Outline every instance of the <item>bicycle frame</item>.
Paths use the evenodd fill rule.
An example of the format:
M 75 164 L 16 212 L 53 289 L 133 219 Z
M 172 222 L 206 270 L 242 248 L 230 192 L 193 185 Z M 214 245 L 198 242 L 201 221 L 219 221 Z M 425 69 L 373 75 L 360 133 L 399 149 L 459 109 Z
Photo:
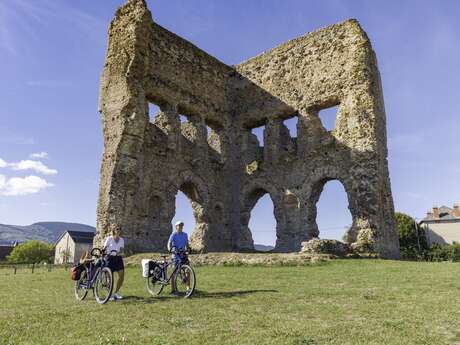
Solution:
M 106 258 L 104 257 L 100 258 L 102 264 L 97 267 L 96 266 L 98 260 L 97 259 L 96 263 L 90 262 L 87 269 L 86 269 L 88 277 L 87 278 L 87 282 L 84 287 L 86 289 L 92 289 L 95 282 L 99 274 L 99 273 L 103 267 L 107 267 L 108 263 Z
M 182 264 L 179 260 L 164 260 L 163 262 L 159 264 L 161 271 L 161 281 L 158 281 L 163 285 L 168 285 L 175 274 L 181 268 Z M 167 277 L 167 271 L 168 267 L 173 264 L 174 264 L 174 269 L 172 273 L 171 273 L 169 277 Z

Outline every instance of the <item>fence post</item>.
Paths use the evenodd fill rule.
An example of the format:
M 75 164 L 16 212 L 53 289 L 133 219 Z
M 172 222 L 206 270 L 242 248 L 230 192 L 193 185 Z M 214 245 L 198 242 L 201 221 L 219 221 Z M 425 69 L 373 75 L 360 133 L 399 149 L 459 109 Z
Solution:
M 32 266 L 32 273 L 34 273 L 35 263 L 33 263 Z
M 17 270 L 17 266 L 15 265 L 13 266 L 14 270 L 14 275 L 16 275 Z

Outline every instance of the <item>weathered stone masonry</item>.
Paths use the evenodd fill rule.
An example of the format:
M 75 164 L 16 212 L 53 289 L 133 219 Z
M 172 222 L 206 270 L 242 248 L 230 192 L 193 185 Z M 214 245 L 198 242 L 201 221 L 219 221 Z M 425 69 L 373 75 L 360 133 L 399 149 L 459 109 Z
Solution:
M 197 225 L 192 236 L 193 246 L 203 251 L 241 251 L 254 249 L 248 224 L 251 210 L 262 195 L 268 192 L 273 202 L 277 224 L 276 251 L 299 251 L 301 242 L 317 236 L 316 205 L 324 185 L 329 180 L 339 180 L 345 187 L 353 220 L 348 236 L 351 243 L 365 236 L 382 256 L 395 258 L 400 255 L 393 214 L 393 204 L 388 173 L 385 114 L 380 79 L 375 56 L 368 38 L 355 19 L 346 21 L 292 40 L 235 67 L 228 66 L 186 41 L 153 22 L 144 0 L 129 0 L 117 13 L 110 27 L 107 56 L 101 80 L 100 99 L 104 137 L 104 154 L 102 162 L 96 244 L 114 227 L 121 227 L 126 241 L 132 249 L 143 251 L 163 250 L 172 228 L 171 221 L 175 212 L 175 198 L 178 191 L 183 191 L 191 201 Z M 339 105 L 335 130 L 326 131 L 318 115 L 320 110 Z M 283 120 L 298 117 L 297 138 L 291 138 Z M 149 116 L 149 102 L 158 105 L 162 109 L 151 123 Z M 251 129 L 265 125 L 263 147 Z M 179 115 L 185 115 L 188 121 L 181 123 Z

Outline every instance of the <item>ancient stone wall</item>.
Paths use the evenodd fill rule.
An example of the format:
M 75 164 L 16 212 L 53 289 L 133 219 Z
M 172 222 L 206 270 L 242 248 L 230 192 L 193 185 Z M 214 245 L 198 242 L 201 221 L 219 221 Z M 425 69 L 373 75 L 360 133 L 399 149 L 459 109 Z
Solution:
M 399 257 L 399 247 L 393 216 L 393 205 L 388 174 L 384 107 L 380 79 L 375 56 L 367 36 L 354 19 L 322 29 L 286 43 L 272 50 L 234 67 L 227 66 L 190 43 L 154 23 L 143 0 L 129 0 L 117 13 L 110 27 L 108 51 L 101 82 L 100 100 L 105 146 L 102 165 L 97 227 L 97 244 L 114 227 L 120 227 L 127 242 L 133 250 L 163 250 L 172 228 L 171 221 L 174 216 L 176 194 L 180 190 L 191 200 L 196 223 L 191 242 L 197 249 L 205 251 L 238 251 L 253 250 L 253 240 L 248 226 L 251 210 L 261 196 L 268 193 L 273 201 L 277 226 L 276 251 L 299 251 L 302 242 L 317 236 L 316 205 L 324 185 L 328 180 L 340 180 L 347 192 L 353 223 L 348 235 L 350 243 L 365 235 L 374 245 L 374 250 L 386 257 Z M 336 128 L 331 131 L 325 129 L 318 114 L 321 110 L 338 105 Z M 297 137 L 292 139 L 283 121 L 293 117 L 298 118 Z M 263 146 L 250 130 L 261 125 L 265 126 Z M 161 111 L 152 119 L 149 115 L 149 102 L 158 105 Z M 188 121 L 182 122 L 179 115 L 184 115 Z

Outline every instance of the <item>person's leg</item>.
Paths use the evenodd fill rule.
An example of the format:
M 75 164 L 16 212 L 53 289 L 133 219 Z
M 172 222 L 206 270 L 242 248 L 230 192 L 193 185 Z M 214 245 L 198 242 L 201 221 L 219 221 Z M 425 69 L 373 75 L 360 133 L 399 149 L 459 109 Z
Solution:
M 175 280 L 174 273 L 176 269 L 176 264 L 174 264 L 173 269 L 173 273 L 171 279 L 171 294 L 175 294 L 177 291 L 176 284 Z
M 116 273 L 118 273 L 118 277 L 116 285 L 115 294 L 118 293 L 122 286 L 124 281 L 124 270 L 121 270 Z

